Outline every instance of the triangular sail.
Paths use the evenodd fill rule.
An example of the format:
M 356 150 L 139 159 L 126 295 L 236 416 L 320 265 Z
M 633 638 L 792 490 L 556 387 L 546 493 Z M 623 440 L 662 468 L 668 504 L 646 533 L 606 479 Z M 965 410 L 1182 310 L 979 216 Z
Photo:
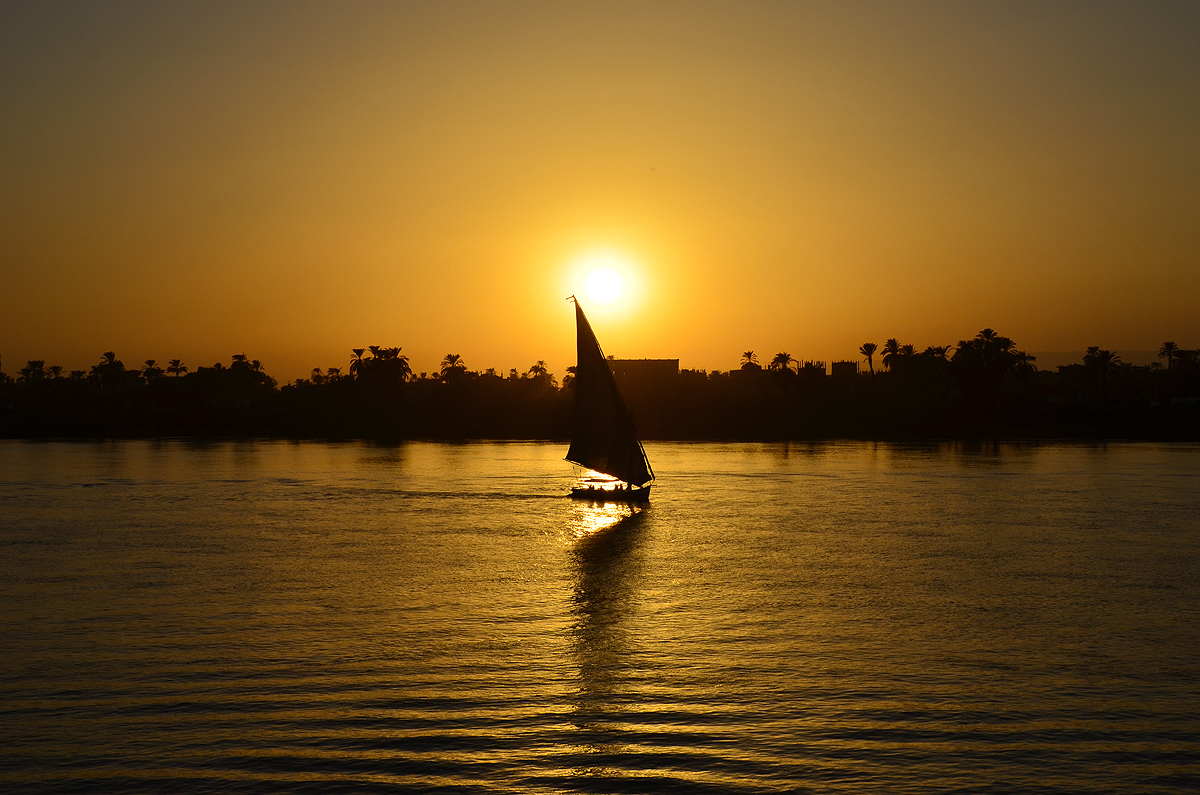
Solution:
M 636 435 L 630 415 L 624 404 L 608 363 L 578 301 L 576 301 L 577 341 L 577 365 L 575 377 L 576 402 L 572 440 L 566 459 L 571 462 L 611 476 L 639 488 L 654 478 L 643 448 Z

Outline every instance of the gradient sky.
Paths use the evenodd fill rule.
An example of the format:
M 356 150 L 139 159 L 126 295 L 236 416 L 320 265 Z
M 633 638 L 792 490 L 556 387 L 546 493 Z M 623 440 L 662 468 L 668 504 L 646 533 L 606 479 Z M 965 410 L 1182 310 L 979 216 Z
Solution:
M 0 5 L 0 273 L 3 285 L 0 354 L 10 376 L 29 358 L 85 369 L 111 348 L 128 364 L 179 357 L 193 367 L 245 352 L 282 380 L 347 363 L 351 346 L 401 345 L 417 370 L 433 370 L 446 352 L 460 353 L 470 369 L 525 367 L 543 358 L 558 375 L 574 360 L 574 275 L 591 257 L 610 256 L 624 263 L 634 290 L 622 307 L 588 312 L 607 352 L 622 357 L 679 357 L 683 367 L 731 368 L 745 349 L 820 359 L 852 358 L 863 341 L 948 344 L 992 326 L 1026 350 L 1155 349 L 1166 339 L 1200 347 L 1200 4 L 1194 3 L 351 3 L 29 3 Z

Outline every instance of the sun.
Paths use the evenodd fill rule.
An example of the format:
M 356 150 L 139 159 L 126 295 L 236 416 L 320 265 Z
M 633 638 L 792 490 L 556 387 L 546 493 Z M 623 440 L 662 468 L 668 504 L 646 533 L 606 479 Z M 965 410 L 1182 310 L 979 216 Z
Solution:
M 629 291 L 629 280 L 625 272 L 614 260 L 600 259 L 588 263 L 580 273 L 580 283 L 583 293 L 589 304 L 603 308 L 615 307 L 624 301 Z

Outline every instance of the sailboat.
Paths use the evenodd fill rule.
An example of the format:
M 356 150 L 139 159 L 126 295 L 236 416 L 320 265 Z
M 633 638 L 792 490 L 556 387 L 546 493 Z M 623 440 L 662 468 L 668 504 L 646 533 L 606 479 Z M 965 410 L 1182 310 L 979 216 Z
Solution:
M 575 305 L 577 330 L 577 364 L 575 378 L 576 401 L 572 437 L 566 460 L 620 481 L 615 487 L 592 485 L 572 488 L 571 498 L 608 502 L 647 502 L 654 475 L 606 358 L 578 300 L 570 296 Z

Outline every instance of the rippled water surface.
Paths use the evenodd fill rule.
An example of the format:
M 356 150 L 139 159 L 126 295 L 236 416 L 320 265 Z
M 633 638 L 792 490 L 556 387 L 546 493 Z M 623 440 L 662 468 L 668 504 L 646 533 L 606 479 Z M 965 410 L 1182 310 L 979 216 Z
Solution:
M 952 791 L 1171 792 L 1200 786 L 1200 446 L 649 445 L 659 479 L 651 506 L 641 510 L 574 503 L 563 497 L 573 477 L 561 444 L 410 445 L 132 442 L 0 444 L 0 790 L 7 792 L 911 792 Z

